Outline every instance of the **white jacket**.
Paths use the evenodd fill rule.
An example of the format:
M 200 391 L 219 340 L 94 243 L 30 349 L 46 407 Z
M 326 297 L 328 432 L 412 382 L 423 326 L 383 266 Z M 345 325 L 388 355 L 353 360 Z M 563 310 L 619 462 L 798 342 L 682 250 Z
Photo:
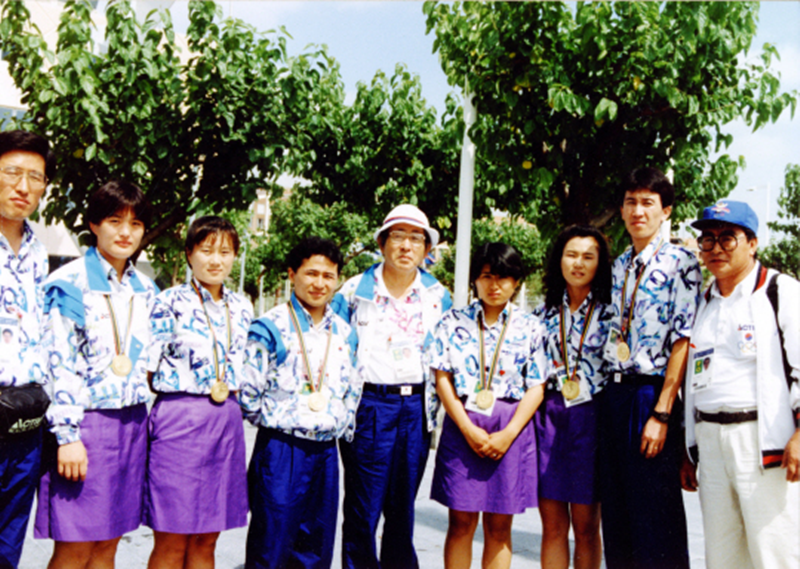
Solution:
M 784 345 L 791 372 L 788 381 L 784 371 L 780 340 L 774 310 L 767 296 L 767 289 L 776 270 L 768 269 L 763 284 L 751 293 L 750 302 L 755 327 L 757 379 L 756 391 L 758 415 L 758 436 L 763 468 L 780 466 L 785 446 L 797 428 L 800 411 L 800 282 L 786 275 L 780 275 L 777 280 L 779 306 L 778 317 L 784 337 Z M 690 456 L 696 457 L 696 451 L 694 395 L 691 383 L 691 366 L 687 366 L 685 382 L 686 388 L 685 422 L 686 428 L 686 443 Z M 700 304 L 694 326 L 695 331 L 704 317 L 709 302 L 710 294 L 704 294 Z M 693 362 L 694 349 L 690 347 L 688 362 Z M 759 263 L 754 270 L 762 270 Z

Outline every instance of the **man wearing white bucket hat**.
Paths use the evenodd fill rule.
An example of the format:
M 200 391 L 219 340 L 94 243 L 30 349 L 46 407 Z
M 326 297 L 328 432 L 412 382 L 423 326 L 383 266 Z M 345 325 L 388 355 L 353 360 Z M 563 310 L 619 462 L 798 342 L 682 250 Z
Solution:
M 351 443 L 339 442 L 345 473 L 345 486 L 342 561 L 343 568 L 417 568 L 418 563 L 413 544 L 414 502 L 424 471 L 430 447 L 430 433 L 433 427 L 432 404 L 426 412 L 422 351 L 440 317 L 451 305 L 451 295 L 434 277 L 419 267 L 425 256 L 438 243 L 439 233 L 430 226 L 427 216 L 414 205 L 404 204 L 393 208 L 375 235 L 385 260 L 346 282 L 341 291 L 348 304 L 351 324 L 358 333 L 357 368 L 360 380 L 364 382 L 362 398 L 357 412 L 355 437 Z M 376 552 L 375 533 L 382 512 L 385 518 L 380 556 Z

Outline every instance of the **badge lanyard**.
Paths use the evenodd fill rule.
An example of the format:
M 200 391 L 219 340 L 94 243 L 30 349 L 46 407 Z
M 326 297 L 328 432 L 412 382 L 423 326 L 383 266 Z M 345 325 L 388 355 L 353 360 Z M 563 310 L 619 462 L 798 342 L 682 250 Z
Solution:
M 319 393 L 323 386 L 324 379 L 332 336 L 332 332 L 329 328 L 326 347 L 318 378 L 315 384 L 311 371 L 311 368 L 307 350 L 304 341 L 303 335 L 298 318 L 291 301 L 287 302 L 291 320 L 297 334 L 300 345 L 304 366 L 312 393 Z
M 574 365 L 571 374 L 569 369 L 568 346 L 565 319 L 565 307 L 562 306 L 562 310 L 559 319 L 559 323 L 562 357 L 568 379 L 568 381 L 573 381 L 577 372 L 581 358 L 582 349 L 593 315 L 595 307 L 595 300 L 593 299 L 587 312 L 582 331 Z
M 111 319 L 116 356 L 112 362 L 112 370 L 118 375 L 128 375 L 130 372 L 130 360 L 125 354 L 125 348 L 129 342 L 132 327 L 133 301 L 134 297 L 132 295 L 129 304 L 129 310 L 126 335 L 124 340 L 120 337 L 119 329 L 115 313 L 110 299 L 110 295 L 104 295 Z
M 622 303 L 620 329 L 622 341 L 627 343 L 629 338 L 630 328 L 634 311 L 636 297 L 640 284 L 642 278 L 650 261 L 657 255 L 664 243 L 662 239 L 655 252 L 644 265 L 636 279 L 631 301 L 630 308 L 627 315 L 627 323 L 624 316 L 626 307 L 626 290 L 629 272 L 627 269 L 623 283 L 621 299 Z
M 480 333 L 479 336 L 479 361 L 480 371 L 481 391 L 487 391 L 490 389 L 495 370 L 498 362 L 502 344 L 512 315 L 513 305 L 509 305 L 509 310 L 495 348 L 490 369 L 487 377 L 485 366 L 485 345 L 483 320 L 478 313 L 478 321 Z
M 216 382 L 222 382 L 223 380 L 220 376 L 220 370 L 219 359 L 217 351 L 217 343 L 216 336 L 212 322 L 208 314 L 203 297 L 201 292 L 193 280 L 191 284 L 198 296 L 201 303 L 213 341 L 213 350 Z M 227 361 L 227 355 L 230 350 L 231 344 L 231 322 L 229 305 L 226 300 L 224 304 L 226 313 L 226 320 L 227 342 L 224 351 L 225 360 Z

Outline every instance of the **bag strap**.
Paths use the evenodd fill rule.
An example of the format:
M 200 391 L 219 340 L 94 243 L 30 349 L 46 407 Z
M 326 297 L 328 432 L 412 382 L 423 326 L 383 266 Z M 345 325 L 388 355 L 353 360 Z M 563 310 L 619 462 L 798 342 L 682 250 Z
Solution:
M 779 303 L 777 279 L 780 274 L 775 274 L 770 280 L 766 290 L 766 294 L 771 304 L 773 309 L 779 335 L 784 372 L 788 387 L 791 389 L 792 378 L 791 377 L 791 369 L 788 360 L 785 345 L 784 335 L 779 322 Z

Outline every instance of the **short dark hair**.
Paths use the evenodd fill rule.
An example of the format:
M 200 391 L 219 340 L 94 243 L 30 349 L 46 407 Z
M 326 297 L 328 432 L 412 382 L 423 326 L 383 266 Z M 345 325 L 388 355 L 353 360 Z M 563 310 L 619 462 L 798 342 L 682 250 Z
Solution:
M 565 247 L 570 240 L 576 237 L 592 237 L 598 244 L 598 263 L 597 270 L 591 284 L 591 291 L 594 299 L 603 304 L 610 304 L 611 300 L 612 276 L 612 263 L 608 244 L 604 235 L 594 227 L 582 225 L 571 225 L 563 230 L 557 237 L 551 250 L 544 278 L 545 298 L 545 304 L 547 308 L 560 307 L 567 284 L 561 268 L 561 261 Z
M 491 273 L 501 278 L 510 277 L 518 281 L 523 280 L 526 275 L 526 269 L 520 255 L 513 246 L 500 242 L 489 242 L 478 247 L 472 257 L 470 268 L 470 283 L 473 287 L 474 293 L 474 283 L 479 278 L 484 267 L 488 265 Z
M 337 265 L 337 272 L 341 272 L 344 265 L 344 257 L 339 248 L 333 241 L 316 236 L 311 236 L 303 239 L 296 245 L 292 249 L 288 254 L 285 261 L 286 268 L 291 270 L 297 272 L 302 265 L 304 261 L 315 255 L 320 255 L 325 257 L 333 263 Z
M 203 216 L 193 221 L 187 232 L 184 248 L 187 256 L 191 254 L 196 246 L 202 243 L 211 235 L 228 236 L 232 242 L 235 256 L 239 251 L 240 243 L 238 233 L 233 224 L 228 220 L 218 216 Z
M 112 180 L 100 187 L 89 199 L 86 215 L 87 222 L 97 225 L 101 224 L 103 220 L 117 213 L 130 209 L 133 213 L 135 218 L 143 223 L 146 229 L 149 225 L 151 220 L 151 210 L 143 191 L 135 184 L 125 181 Z M 90 245 L 97 246 L 97 241 L 96 235 L 90 231 L 89 240 Z
M 663 172 L 656 168 L 648 167 L 644 167 L 631 171 L 623 182 L 621 199 L 624 200 L 626 192 L 633 192 L 639 190 L 647 190 L 655 193 L 660 196 L 661 204 L 662 208 L 671 207 L 674 202 L 674 188 L 672 184 Z
M 41 136 L 30 132 L 19 130 L 0 132 L 0 157 L 9 152 L 16 151 L 24 151 L 39 154 L 45 161 L 45 175 L 50 181 L 55 176 L 56 166 L 55 156 L 50 149 L 48 140 Z

